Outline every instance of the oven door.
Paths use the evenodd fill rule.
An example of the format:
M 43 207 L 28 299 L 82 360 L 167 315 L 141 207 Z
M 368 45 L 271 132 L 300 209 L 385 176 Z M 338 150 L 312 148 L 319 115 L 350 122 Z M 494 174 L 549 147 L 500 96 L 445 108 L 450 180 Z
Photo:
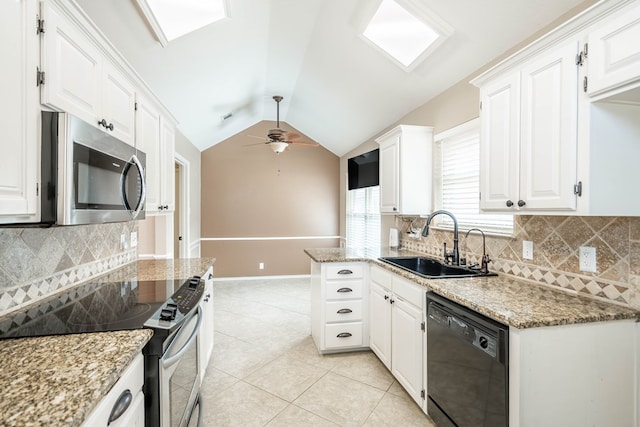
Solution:
M 203 316 L 202 309 L 198 306 L 193 315 L 186 319 L 181 328 L 175 333 L 174 337 L 161 358 L 159 359 L 160 401 L 160 427 L 182 427 L 187 425 L 191 417 L 191 413 L 198 403 L 200 384 L 200 379 L 198 353 L 198 342 Z

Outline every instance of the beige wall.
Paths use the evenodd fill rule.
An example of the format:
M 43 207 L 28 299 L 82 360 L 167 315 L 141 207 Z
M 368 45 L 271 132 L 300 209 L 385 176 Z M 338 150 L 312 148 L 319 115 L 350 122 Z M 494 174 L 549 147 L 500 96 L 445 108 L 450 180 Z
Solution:
M 309 239 L 309 237 L 326 237 L 337 236 L 339 231 L 339 158 L 322 147 L 293 146 L 278 156 L 259 140 L 248 135 L 262 136 L 275 126 L 275 122 L 263 121 L 232 137 L 202 152 L 202 255 L 216 257 L 216 277 L 239 277 L 271 275 L 309 274 L 309 261 L 302 251 L 305 247 L 325 247 L 339 244 L 337 239 Z M 258 269 L 259 263 L 264 263 L 264 270 Z M 291 128 L 281 123 L 286 130 Z M 311 141 L 303 136 L 302 140 Z

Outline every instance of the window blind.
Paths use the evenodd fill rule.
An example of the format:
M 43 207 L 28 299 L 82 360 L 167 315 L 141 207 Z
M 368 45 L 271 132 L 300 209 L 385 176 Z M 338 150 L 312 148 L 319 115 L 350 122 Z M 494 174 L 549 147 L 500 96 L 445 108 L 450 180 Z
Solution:
M 379 186 L 374 186 L 353 190 L 349 190 L 347 194 L 347 226 L 346 235 L 347 245 L 353 247 L 380 247 L 380 225 Z
M 507 214 L 494 214 L 480 213 L 479 204 L 479 175 L 480 171 L 479 160 L 479 129 L 477 125 L 470 128 L 466 125 L 463 131 L 456 133 L 454 129 L 448 132 L 447 138 L 436 141 L 434 157 L 434 168 L 436 191 L 435 203 L 437 207 L 451 212 L 456 216 L 460 230 L 467 230 L 471 228 L 479 228 L 488 233 L 512 235 L 513 231 L 513 215 Z M 453 229 L 453 222 L 446 216 L 442 215 L 434 218 L 436 226 L 449 229 Z

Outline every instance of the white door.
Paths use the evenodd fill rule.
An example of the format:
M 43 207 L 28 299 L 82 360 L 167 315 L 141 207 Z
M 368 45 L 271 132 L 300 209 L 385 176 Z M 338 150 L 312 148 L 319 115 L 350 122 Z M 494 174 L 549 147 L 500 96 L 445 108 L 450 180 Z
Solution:
M 38 221 L 37 194 L 36 195 L 40 167 L 38 161 L 40 121 L 39 113 L 38 90 L 35 84 L 38 61 L 38 38 L 35 27 L 38 13 L 37 2 L 33 0 L 0 2 L 0 26 L 4 40 L 0 44 L 0 56 L 4 59 L 0 72 L 0 91 L 2 98 L 0 105 L 0 114 L 2 126 L 2 136 L 0 140 L 0 216 L 0 223 Z
M 577 154 L 578 66 L 574 63 L 578 49 L 577 40 L 560 46 L 526 64 L 522 70 L 521 85 L 520 188 L 518 203 L 519 208 L 530 210 L 575 210 L 577 200 L 573 191 L 576 180 Z
M 380 144 L 380 150 L 379 154 L 380 160 L 380 174 L 379 178 L 380 188 L 380 213 L 398 213 L 399 209 L 399 142 L 400 136 L 394 136 L 391 140 Z
M 146 183 L 147 187 L 146 202 L 146 212 L 154 212 L 158 210 L 160 205 L 160 172 L 159 168 L 160 162 L 159 158 L 160 154 L 160 113 L 152 104 L 143 98 L 138 97 L 138 109 L 136 113 L 136 147 L 146 154 Z
M 640 78 L 640 31 L 640 3 L 635 2 L 610 19 L 602 23 L 596 24 L 596 28 L 589 33 L 588 40 L 588 92 L 591 96 L 636 80 Z
M 519 140 L 520 118 L 519 105 L 520 101 L 519 94 L 520 88 L 519 73 L 513 73 L 481 88 L 481 129 L 480 152 L 480 209 L 490 211 L 514 211 L 518 199 L 519 149 Z
M 369 304 L 370 308 L 369 319 L 370 336 L 369 346 L 387 368 L 391 368 L 391 305 L 389 301 L 390 292 L 375 282 L 370 282 L 370 297 Z
M 42 46 L 42 68 L 46 75 L 45 84 L 41 86 L 41 102 L 55 109 L 71 113 L 92 124 L 97 126 L 100 106 L 101 56 L 97 49 L 80 31 L 76 26 L 66 20 L 55 8 L 51 2 L 42 2 L 43 16 L 46 25 Z
M 172 212 L 175 208 L 175 127 L 171 122 L 163 117 L 161 120 L 161 136 L 160 159 L 161 204 L 164 211 Z
M 407 302 L 395 296 L 392 311 L 392 329 L 391 333 L 392 339 L 392 373 L 415 401 L 421 406 L 423 405 L 421 396 L 424 364 L 423 355 L 423 343 L 424 333 L 422 329 L 422 310 Z
M 99 119 L 104 119 L 109 125 L 109 129 L 104 130 L 121 140 L 133 146 L 135 133 L 135 89 L 134 85 L 109 63 L 104 60 L 102 70 L 102 83 L 101 87 L 102 95 L 102 107 Z

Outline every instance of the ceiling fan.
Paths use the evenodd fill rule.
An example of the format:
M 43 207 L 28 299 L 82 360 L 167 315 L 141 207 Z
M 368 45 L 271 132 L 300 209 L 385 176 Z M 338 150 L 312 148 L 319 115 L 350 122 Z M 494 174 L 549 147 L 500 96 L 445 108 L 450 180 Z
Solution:
M 277 117 L 276 128 L 269 130 L 264 144 L 268 145 L 276 154 L 280 154 L 291 145 L 308 146 L 316 147 L 320 144 L 313 142 L 297 141 L 301 136 L 296 133 L 292 133 L 280 128 L 279 117 L 279 105 L 283 98 L 284 97 L 275 95 L 273 98 L 277 104 Z M 265 139 L 262 137 L 248 135 L 254 138 Z M 250 144 L 254 146 L 259 144 Z

